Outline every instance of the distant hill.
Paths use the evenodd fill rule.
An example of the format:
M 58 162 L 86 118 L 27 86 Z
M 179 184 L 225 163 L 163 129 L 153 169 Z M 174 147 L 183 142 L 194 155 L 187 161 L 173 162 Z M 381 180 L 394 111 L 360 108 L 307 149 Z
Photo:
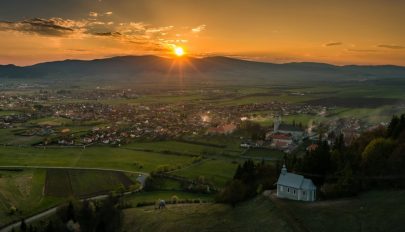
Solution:
M 151 80 L 164 77 L 179 76 L 195 80 L 215 80 L 238 81 L 334 81 L 346 78 L 405 78 L 405 67 L 388 65 L 374 66 L 362 66 L 356 65 L 340 66 L 336 66 L 328 64 L 307 62 L 278 64 L 258 62 L 242 60 L 219 56 L 202 58 L 191 58 L 173 59 L 154 56 L 122 56 L 102 59 L 88 60 L 69 60 L 41 63 L 30 66 L 0 65 L 0 78 L 24 78 L 24 80 L 54 80 L 58 79 L 62 81 L 81 80 L 97 80 L 111 82 L 126 80 Z

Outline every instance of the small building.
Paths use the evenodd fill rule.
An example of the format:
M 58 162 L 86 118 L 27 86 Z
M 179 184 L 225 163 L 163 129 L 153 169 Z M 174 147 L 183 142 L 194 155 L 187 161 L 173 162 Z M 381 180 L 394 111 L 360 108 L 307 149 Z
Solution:
M 310 179 L 304 178 L 304 176 L 291 173 L 287 172 L 287 168 L 284 164 L 277 182 L 277 197 L 281 198 L 285 198 L 294 200 L 305 201 L 316 201 L 316 187 Z
M 288 134 L 292 135 L 295 140 L 300 140 L 304 138 L 305 134 L 305 130 L 302 128 L 296 125 L 286 124 L 282 123 L 281 117 L 279 116 L 274 120 L 274 124 L 273 133 L 277 133 Z
M 290 134 L 286 134 L 276 133 L 277 134 L 273 134 L 270 136 L 272 141 L 271 146 L 272 147 L 278 149 L 284 149 L 288 148 L 292 143 L 293 145 L 293 139 L 291 135 Z

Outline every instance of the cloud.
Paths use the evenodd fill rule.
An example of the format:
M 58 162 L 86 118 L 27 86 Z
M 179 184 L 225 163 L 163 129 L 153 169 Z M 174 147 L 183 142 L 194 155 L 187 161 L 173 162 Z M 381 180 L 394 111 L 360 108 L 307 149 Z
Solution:
M 98 17 L 99 14 L 96 12 L 89 12 L 89 16 L 92 17 Z
M 327 47 L 334 46 L 339 46 L 344 44 L 341 42 L 330 42 L 323 45 Z
M 191 29 L 192 32 L 195 33 L 199 33 L 205 30 L 206 29 L 206 25 L 204 24 L 202 25 L 200 25 L 196 27 Z
M 93 18 L 96 18 L 100 16 L 110 16 L 114 13 L 110 11 L 104 13 L 100 13 L 92 11 L 91 10 L 88 15 Z
M 377 47 L 383 48 L 394 49 L 405 49 L 405 46 L 396 45 L 392 45 L 382 44 L 381 45 L 377 45 Z
M 94 35 L 103 36 L 119 36 L 123 35 L 119 32 L 97 32 L 99 33 L 94 33 Z
M 70 20 L 65 20 L 58 18 L 45 19 L 39 18 L 35 18 L 33 19 L 15 22 L 0 21 L 0 31 L 16 31 L 24 33 L 37 34 L 47 36 L 61 36 L 71 34 L 73 33 L 76 27 L 80 27 L 80 23 Z
M 175 26 L 166 26 L 164 27 L 148 28 L 147 28 L 145 32 L 148 34 L 152 34 L 166 32 L 170 31 L 175 28 L 173 27 Z
M 132 29 L 136 30 L 137 31 L 145 31 L 147 26 L 148 25 L 142 22 L 130 22 L 129 25 L 131 28 Z M 122 26 L 124 26 L 123 24 Z
M 120 49 L 127 43 L 135 46 L 130 46 L 131 49 L 141 49 L 152 52 L 161 51 L 168 51 L 174 46 L 189 43 L 189 39 L 195 37 L 196 33 L 200 33 L 206 29 L 206 25 L 201 25 L 194 28 L 189 27 L 159 26 L 148 24 L 144 22 L 115 22 L 110 18 L 100 17 L 104 15 L 112 15 L 108 12 L 101 14 L 94 12 L 90 12 L 91 18 L 76 20 L 57 18 L 37 18 L 20 21 L 9 22 L 7 21 L 0 21 L 0 31 L 13 32 L 21 33 L 21 35 L 12 35 L 15 36 L 23 36 L 28 37 L 34 35 L 45 37 L 54 37 L 70 39 L 76 39 L 75 43 L 81 43 L 77 40 L 84 40 L 84 44 L 90 41 L 98 42 L 98 40 L 110 40 L 109 46 L 115 46 Z M 41 41 L 47 42 L 46 38 Z M 73 52 L 80 52 L 78 51 L 69 50 Z M 65 41 L 58 40 L 60 43 Z

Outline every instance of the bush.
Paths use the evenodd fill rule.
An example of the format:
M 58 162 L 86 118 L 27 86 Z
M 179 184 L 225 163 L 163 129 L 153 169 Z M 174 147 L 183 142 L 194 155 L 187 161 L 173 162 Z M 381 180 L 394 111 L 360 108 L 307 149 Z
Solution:
M 177 196 L 175 194 L 173 197 L 172 195 L 171 202 L 173 204 L 177 204 L 178 200 L 179 200 Z

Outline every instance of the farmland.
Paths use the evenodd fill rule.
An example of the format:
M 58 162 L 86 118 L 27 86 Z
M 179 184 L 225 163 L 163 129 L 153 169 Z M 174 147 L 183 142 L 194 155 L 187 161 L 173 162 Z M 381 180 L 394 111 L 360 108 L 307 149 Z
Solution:
M 51 91 L 46 94 L 50 100 L 35 100 L 36 91 L 10 92 L 6 94 L 21 94 L 25 97 L 22 106 L 12 108 L 6 107 L 0 111 L 0 118 L 4 121 L 0 130 L 0 166 L 21 166 L 24 170 L 17 172 L 3 171 L 0 180 L 0 212 L 5 221 L 0 221 L 1 225 L 38 212 L 61 203 L 72 197 L 79 198 L 105 193 L 124 187 L 128 187 L 136 180 L 123 174 L 104 170 L 93 171 L 75 170 L 69 168 L 109 169 L 147 173 L 161 172 L 191 181 L 200 179 L 220 189 L 233 177 L 237 166 L 247 159 L 264 160 L 271 163 L 284 157 L 284 153 L 267 147 L 246 149 L 240 147 L 242 141 L 252 140 L 252 133 L 242 127 L 242 118 L 260 124 L 265 133 L 271 130 L 275 115 L 281 115 L 283 123 L 307 125 L 333 124 L 340 119 L 358 119 L 368 128 L 388 121 L 392 116 L 405 111 L 404 105 L 405 95 L 396 84 L 388 82 L 373 83 L 347 85 L 343 82 L 333 86 L 318 85 L 276 86 L 259 85 L 251 86 L 193 86 L 186 90 L 180 90 L 176 87 L 147 92 L 135 89 L 127 92 L 119 89 L 98 90 L 90 89 L 73 89 L 64 94 Z M 170 224 L 165 227 L 176 229 L 180 221 L 185 222 L 180 229 L 192 228 L 191 223 L 199 217 L 206 217 L 207 230 L 216 227 L 226 230 L 234 229 L 230 224 L 243 228 L 239 221 L 243 214 L 253 214 L 246 222 L 253 222 L 254 208 L 258 208 L 257 217 L 265 224 L 281 230 L 290 230 L 287 224 L 278 213 L 272 202 L 260 198 L 242 205 L 234 211 L 227 206 L 217 204 L 169 205 L 169 212 L 155 212 L 151 207 L 128 209 L 125 218 L 138 217 L 146 222 L 139 224 L 140 228 L 162 229 L 157 221 L 167 218 Z M 198 199 L 209 202 L 214 202 L 214 195 L 187 193 L 181 183 L 171 180 L 167 180 L 153 191 L 137 193 L 126 198 L 132 207 L 145 202 L 155 202 L 159 199 L 170 201 L 173 195 L 182 200 Z M 297 208 L 298 217 L 309 223 L 308 227 L 317 231 L 326 229 L 310 220 L 303 212 L 307 211 L 315 218 L 321 217 L 304 205 L 291 203 L 291 208 Z M 225 124 L 234 124 L 238 128 L 230 134 L 207 133 L 208 130 Z M 25 210 L 14 215 L 9 215 L 10 206 Z M 225 218 L 221 226 L 213 219 L 224 213 Z M 5 106 L 17 98 L 12 97 L 3 99 Z M 305 154 L 305 146 L 300 146 L 297 154 Z M 324 215 L 328 215 L 330 208 L 320 208 Z M 201 116 L 206 116 L 210 119 L 204 122 Z M 46 167 L 58 167 L 62 169 L 46 169 Z M 23 189 L 23 183 L 31 190 Z M 390 94 L 384 95 L 388 88 Z M 184 219 L 190 213 L 190 219 Z M 270 219 L 263 215 L 272 215 Z M 22 102 L 12 102 L 17 105 Z
M 58 169 L 48 169 L 47 174 L 45 188 L 44 192 L 46 196 L 65 197 L 74 196 L 80 198 L 97 195 L 106 194 L 114 190 L 118 191 L 121 186 L 127 189 L 134 184 L 124 173 L 107 171 L 89 170 Z
M 191 163 L 192 159 L 191 157 L 175 155 L 154 153 L 107 147 L 92 147 L 84 149 L 80 148 L 49 148 L 45 149 L 26 147 L 0 147 L 0 163 L 4 166 L 44 166 L 67 167 L 107 168 L 131 171 L 144 171 L 146 172 L 155 170 L 159 165 L 167 165 L 175 167 L 181 166 L 185 166 Z
M 19 220 L 21 217 L 25 217 L 58 204 L 64 201 L 64 199 L 54 197 L 44 196 L 42 193 L 46 177 L 46 171 L 42 169 L 28 169 L 24 170 L 14 170 L 12 171 L 0 170 L 0 226 L 15 220 Z

